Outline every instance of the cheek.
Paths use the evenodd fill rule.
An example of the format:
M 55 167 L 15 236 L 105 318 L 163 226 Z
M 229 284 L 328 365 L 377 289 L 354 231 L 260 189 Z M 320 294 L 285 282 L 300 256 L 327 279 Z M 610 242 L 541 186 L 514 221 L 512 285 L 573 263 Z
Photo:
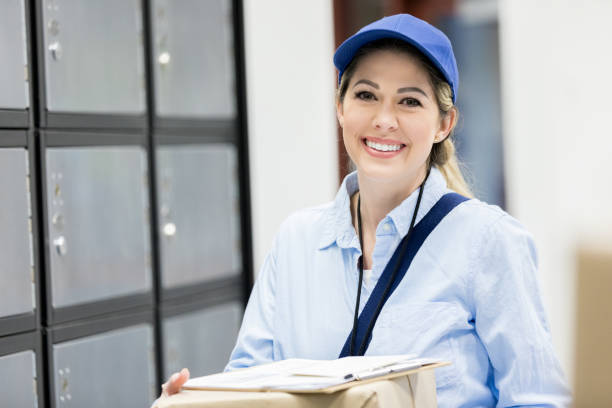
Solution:
M 363 127 L 368 121 L 371 116 L 371 113 L 367 107 L 361 106 L 353 101 L 345 102 L 344 111 L 344 126 L 355 129 Z
M 342 130 L 343 143 L 348 154 L 352 157 L 358 146 L 359 140 L 360 140 L 355 131 L 350 127 L 344 126 Z
M 437 131 L 434 121 L 427 118 L 419 120 L 413 120 L 402 122 L 402 128 L 404 132 L 408 137 L 411 143 L 416 146 L 432 144 Z
M 364 115 L 361 115 L 353 113 L 344 116 L 343 131 L 343 136 L 348 143 L 351 143 L 351 141 L 346 139 L 358 139 L 363 132 L 363 128 L 367 126 L 367 122 L 364 118 Z

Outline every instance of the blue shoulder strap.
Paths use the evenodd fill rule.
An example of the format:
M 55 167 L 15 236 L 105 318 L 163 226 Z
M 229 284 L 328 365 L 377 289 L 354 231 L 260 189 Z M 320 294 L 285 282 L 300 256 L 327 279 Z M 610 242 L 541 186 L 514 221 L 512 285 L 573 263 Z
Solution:
M 383 306 L 399 284 L 409 268 L 412 261 L 425 240 L 447 214 L 451 212 L 456 206 L 469 199 L 456 193 L 448 193 L 443 196 L 413 229 L 404 258 L 400 259 L 400 249 L 406 241 L 408 237 L 404 237 L 398 246 L 384 270 L 367 302 L 359 316 L 357 329 L 355 339 L 355 344 L 359 345 L 363 343 L 363 339 L 372 319 L 376 320 L 379 317 L 375 315 L 377 307 L 388 283 L 391 278 L 397 263 L 400 262 L 401 266 L 386 298 L 382 300 Z M 351 340 L 351 333 L 349 334 L 339 357 L 344 357 L 349 355 L 350 344 Z M 371 340 L 371 334 L 363 351 L 364 355 Z

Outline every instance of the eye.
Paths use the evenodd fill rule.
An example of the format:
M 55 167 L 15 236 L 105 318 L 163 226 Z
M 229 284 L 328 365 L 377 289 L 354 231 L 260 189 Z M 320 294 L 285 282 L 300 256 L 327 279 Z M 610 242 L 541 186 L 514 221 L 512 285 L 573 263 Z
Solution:
M 360 91 L 355 93 L 355 97 L 358 99 L 362 100 L 367 101 L 375 100 L 376 99 L 374 95 L 371 92 L 367 91 Z
M 400 104 L 405 105 L 411 107 L 417 107 L 422 105 L 419 100 L 416 99 L 412 97 L 407 97 L 409 98 L 405 98 L 400 101 Z

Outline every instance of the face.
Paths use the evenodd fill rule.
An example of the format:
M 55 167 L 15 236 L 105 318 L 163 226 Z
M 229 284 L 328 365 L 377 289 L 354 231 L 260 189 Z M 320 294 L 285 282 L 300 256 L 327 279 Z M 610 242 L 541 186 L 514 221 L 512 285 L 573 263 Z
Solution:
M 363 57 L 359 62 L 349 83 L 343 101 L 337 104 L 338 119 L 343 129 L 343 139 L 347 152 L 355 164 L 360 176 L 383 182 L 409 183 L 419 177 L 424 177 L 428 157 L 435 141 L 441 141 L 449 134 L 454 116 L 454 110 L 441 117 L 432 87 L 429 81 L 428 74 L 414 58 L 405 53 L 390 51 L 375 51 Z

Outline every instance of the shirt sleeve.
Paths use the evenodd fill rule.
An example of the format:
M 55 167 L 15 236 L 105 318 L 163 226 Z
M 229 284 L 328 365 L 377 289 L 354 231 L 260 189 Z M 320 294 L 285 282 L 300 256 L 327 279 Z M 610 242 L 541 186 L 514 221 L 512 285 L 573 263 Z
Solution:
M 513 217 L 505 215 L 493 223 L 483 235 L 480 245 L 476 245 L 473 257 L 472 302 L 476 330 L 488 353 L 493 370 L 487 382 L 498 399 L 498 407 L 517 406 L 564 407 L 571 405 L 571 397 L 562 370 L 554 352 L 549 329 L 541 299 L 536 275 L 537 269 L 537 255 L 532 237 Z
M 266 257 L 250 296 L 238 336 L 237 342 L 231 354 L 229 363 L 225 366 L 225 371 L 257 365 L 274 361 L 274 332 L 273 327 L 275 308 L 275 279 L 276 273 L 275 244 L 272 250 Z

